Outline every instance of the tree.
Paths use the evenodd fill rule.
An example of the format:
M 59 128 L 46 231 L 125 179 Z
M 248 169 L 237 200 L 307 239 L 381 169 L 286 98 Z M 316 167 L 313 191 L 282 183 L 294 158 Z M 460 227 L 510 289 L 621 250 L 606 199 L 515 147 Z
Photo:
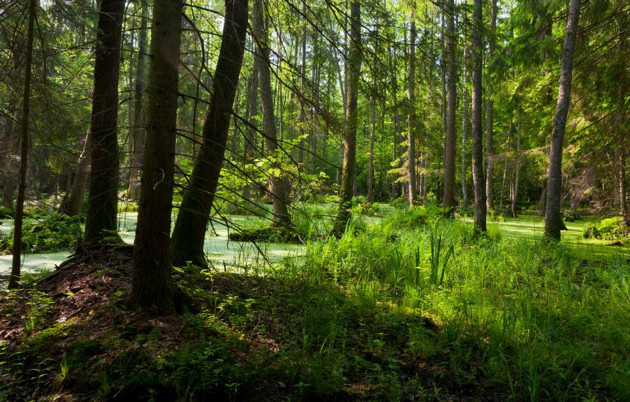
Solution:
M 127 193 L 128 198 L 134 200 L 138 199 L 140 184 L 140 179 L 139 174 L 142 167 L 144 151 L 145 133 L 145 114 L 143 108 L 143 98 L 146 87 L 145 77 L 146 71 L 146 65 L 145 60 L 146 56 L 147 36 L 147 0 L 141 0 L 140 4 L 141 12 L 141 22 L 138 41 L 138 56 L 136 64 L 136 72 L 134 92 L 133 115 L 133 124 L 131 128 L 130 146 L 129 175 L 129 181 Z
M 472 52 L 472 166 L 472 170 L 475 204 L 474 233 L 482 233 L 486 232 L 486 213 L 487 213 L 485 196 L 483 164 L 482 114 L 482 54 L 483 50 L 481 33 L 483 29 L 482 16 L 482 0 L 474 0 L 471 54 Z
M 278 161 L 280 155 L 277 155 L 278 147 L 271 80 L 270 65 L 270 52 L 268 34 L 264 21 L 263 6 L 263 0 L 254 0 L 253 24 L 254 32 L 257 42 L 255 57 L 261 61 L 257 64 L 260 83 L 261 103 L 263 115 L 263 129 L 267 153 L 272 160 L 273 171 L 270 181 L 273 210 L 272 226 L 288 229 L 292 226 L 288 210 L 289 200 L 289 191 L 287 178 L 281 171 L 281 167 Z M 300 121 L 305 122 L 304 107 L 301 104 Z M 300 164 L 303 159 L 303 141 L 300 141 Z M 305 49 L 305 34 L 303 40 L 303 49 Z
M 447 34 L 448 47 L 447 60 L 447 76 L 448 96 L 446 120 L 446 134 L 444 156 L 444 192 L 443 205 L 447 208 L 451 208 L 455 207 L 455 164 L 456 142 L 456 83 L 455 46 L 455 28 L 454 23 L 455 13 L 454 0 L 448 0 L 446 12 L 448 13 Z
M 134 267 L 132 277 L 132 301 L 136 304 L 145 307 L 157 307 L 159 312 L 170 313 L 174 310 L 173 299 L 174 286 L 171 275 L 170 236 L 174 173 L 178 86 L 180 55 L 181 27 L 183 0 L 155 0 L 150 48 L 151 56 L 148 89 L 146 142 L 145 147 L 147 151 L 144 159 L 136 233 L 134 245 Z
M 101 0 L 96 40 L 96 52 L 94 68 L 94 81 L 92 114 L 90 126 L 91 136 L 91 176 L 89 186 L 88 208 L 85 227 L 84 242 L 89 243 L 99 243 L 111 240 L 120 240 L 117 233 L 117 217 L 119 158 L 117 138 L 118 94 L 122 18 L 125 4 L 125 0 Z
M 571 0 L 568 14 L 563 47 L 558 96 L 552 131 L 550 156 L 549 161 L 546 208 L 545 219 L 545 236 L 559 241 L 561 237 L 561 230 L 565 227 L 562 221 L 561 210 L 562 164 L 563 142 L 568 112 L 570 105 L 573 62 L 575 47 L 575 41 L 578 27 L 581 1 L 577 0 Z
M 346 92 L 346 110 L 343 143 L 343 159 L 339 210 L 333 228 L 333 234 L 340 237 L 343 233 L 350 218 L 355 176 L 356 152 L 356 141 L 358 114 L 358 102 L 359 78 L 361 67 L 361 16 L 360 1 L 353 0 L 351 4 L 350 41 L 346 69 L 348 85 Z
M 38 4 L 38 0 L 30 0 L 28 12 L 27 45 L 24 72 L 24 81 L 22 107 L 22 118 L 20 122 L 20 165 L 19 170 L 18 193 L 16 202 L 13 232 L 12 261 L 12 268 L 8 288 L 13 289 L 18 287 L 21 271 L 22 234 L 23 214 L 26 189 L 27 160 L 28 156 L 29 140 L 29 125 L 32 71 L 34 24 Z
M 183 266 L 188 260 L 197 266 L 206 266 L 206 261 L 203 246 L 211 208 L 216 192 L 226 149 L 230 120 L 244 53 L 248 11 L 248 0 L 225 0 L 226 10 L 220 51 L 212 86 L 213 90 L 209 108 L 203 128 L 203 141 L 191 175 L 189 184 L 185 190 L 173 232 L 171 245 L 173 265 Z
M 416 35 L 415 8 L 411 12 L 409 35 L 409 48 L 408 95 L 409 104 L 408 125 L 408 180 L 408 200 L 410 208 L 414 205 L 416 195 L 416 170 L 415 161 L 416 157 L 415 144 L 416 131 L 415 112 L 415 105 L 416 101 L 415 90 L 415 57 Z
M 488 75 L 487 82 L 487 104 L 486 111 L 487 115 L 486 124 L 487 137 L 486 180 L 486 201 L 487 209 L 489 210 L 493 208 L 493 196 L 492 192 L 493 186 L 493 174 L 495 161 L 494 159 L 493 128 L 494 130 L 493 115 L 494 106 L 493 97 L 493 83 L 489 73 Z M 497 9 L 497 0 L 491 0 L 490 35 L 488 57 L 491 63 L 493 59 L 494 43 L 494 37 L 496 29 Z
M 85 136 L 82 150 L 78 160 L 72 185 L 63 200 L 60 207 L 60 212 L 70 216 L 75 216 L 80 214 L 88 182 L 91 164 L 90 165 L 91 145 L 91 131 L 88 130 Z

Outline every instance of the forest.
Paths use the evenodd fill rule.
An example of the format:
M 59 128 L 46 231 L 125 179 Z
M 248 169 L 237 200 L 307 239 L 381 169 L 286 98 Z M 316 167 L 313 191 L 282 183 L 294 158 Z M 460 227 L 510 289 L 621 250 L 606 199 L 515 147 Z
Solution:
M 628 204 L 627 155 L 630 151 L 630 1 L 621 0 L 1 0 L 0 11 L 0 401 L 405 400 L 630 400 L 630 212 Z

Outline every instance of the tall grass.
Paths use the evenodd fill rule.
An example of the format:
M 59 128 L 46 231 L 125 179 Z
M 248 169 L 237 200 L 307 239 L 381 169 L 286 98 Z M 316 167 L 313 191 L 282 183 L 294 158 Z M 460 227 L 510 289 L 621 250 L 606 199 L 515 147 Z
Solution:
M 534 244 L 502 239 L 498 236 L 472 238 L 470 225 L 458 221 L 417 218 L 412 210 L 411 216 L 401 215 L 369 227 L 364 233 L 349 233 L 340 239 L 330 238 L 309 243 L 303 261 L 287 267 L 284 275 L 298 275 L 315 284 L 333 284 L 368 304 L 387 305 L 433 318 L 440 328 L 436 339 L 428 340 L 421 325 L 410 328 L 405 347 L 422 358 L 430 358 L 437 354 L 448 360 L 450 371 L 457 383 L 504 389 L 515 399 L 565 399 L 609 397 L 630 400 L 630 308 L 630 270 L 627 257 L 619 255 L 606 261 L 574 257 L 573 250 L 562 245 Z M 399 224 L 416 220 L 421 223 L 414 228 Z M 320 311 L 314 304 L 315 316 L 327 308 L 325 302 Z

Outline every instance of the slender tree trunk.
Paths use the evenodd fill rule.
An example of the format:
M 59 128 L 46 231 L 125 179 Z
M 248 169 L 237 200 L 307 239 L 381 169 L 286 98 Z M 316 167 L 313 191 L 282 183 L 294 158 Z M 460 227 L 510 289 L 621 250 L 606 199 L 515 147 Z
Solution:
M 90 129 L 92 142 L 91 149 L 91 176 L 89 187 L 88 207 L 84 239 L 85 243 L 99 243 L 112 240 L 120 241 L 117 232 L 117 212 L 119 173 L 119 154 L 117 138 L 118 87 L 120 63 L 122 18 L 125 4 L 125 0 L 102 0 L 100 10 L 97 30 L 92 113 Z
M 486 122 L 487 140 L 486 178 L 486 201 L 487 209 L 490 210 L 494 207 L 492 189 L 493 191 L 493 174 L 495 162 L 494 157 L 493 118 L 493 85 L 491 75 L 488 73 L 487 82 L 487 118 Z M 496 28 L 497 0 L 491 0 L 491 7 L 490 34 L 488 57 L 491 63 L 493 58 L 494 38 Z
M 626 178 L 626 141 L 627 135 L 626 97 L 628 81 L 627 69 L 627 56 L 625 36 L 622 30 L 619 35 L 619 54 L 621 70 L 619 80 L 618 114 L 619 148 L 618 154 L 619 156 L 619 172 L 618 176 L 619 182 L 620 206 L 620 214 L 627 231 L 630 227 L 630 215 L 628 209 Z M 626 23 L 627 18 L 625 14 L 620 14 L 619 19 L 619 24 L 620 30 L 627 26 Z
M 481 33 L 483 29 L 482 14 L 482 0 L 474 0 L 473 25 L 471 53 L 472 51 L 472 148 L 473 162 L 472 167 L 475 204 L 474 233 L 482 233 L 486 232 L 486 217 L 487 211 L 486 207 L 484 177 L 483 165 L 482 110 L 482 55 L 483 49 Z
M 347 90 L 344 141 L 340 202 L 339 211 L 334 223 L 333 234 L 337 236 L 341 236 L 345 230 L 347 224 L 350 219 L 355 175 L 356 153 L 356 138 L 358 115 L 358 107 L 359 78 L 361 67 L 361 54 L 360 50 L 361 42 L 361 27 L 360 4 L 359 0 L 353 0 L 351 4 L 350 39 L 350 44 L 348 54 L 348 64 L 346 68 L 348 84 Z
M 464 28 L 463 51 L 463 55 L 462 66 L 463 70 L 462 75 L 462 155 L 461 159 L 462 193 L 462 208 L 466 209 L 468 205 L 467 179 L 466 156 L 466 132 L 468 115 L 467 114 L 468 110 L 467 99 L 467 70 L 466 72 L 468 54 L 467 53 L 467 42 L 466 27 L 468 22 L 465 14 L 464 13 L 463 30 Z
M 18 288 L 21 272 L 22 238 L 23 210 L 25 198 L 28 150 L 29 142 L 29 125 L 30 103 L 32 71 L 34 23 L 38 6 L 38 0 L 30 0 L 29 4 L 28 19 L 27 44 L 26 56 L 24 70 L 24 80 L 22 110 L 22 118 L 20 122 L 20 163 L 19 172 L 18 191 L 15 210 L 13 233 L 12 258 L 12 268 L 8 288 L 13 289 Z
M 367 202 L 371 204 L 374 200 L 374 147 L 376 124 L 376 101 L 377 100 L 373 99 L 371 114 L 371 122 L 370 141 L 369 162 L 368 181 Z
M 455 9 L 453 0 L 448 0 L 448 8 L 449 12 L 447 28 L 448 54 L 447 64 L 448 66 L 447 85 L 448 89 L 448 97 L 446 121 L 446 129 L 444 171 L 444 194 L 443 203 L 444 207 L 453 209 L 456 205 L 455 200 L 455 171 L 456 137 L 456 82 L 455 45 L 455 32 L 454 19 Z
M 512 184 L 511 195 L 511 212 L 513 217 L 517 217 L 516 210 L 516 205 L 518 198 L 519 182 L 520 166 L 521 136 L 521 113 L 519 109 L 518 115 L 517 130 L 516 151 L 515 164 Z
M 416 168 L 415 161 L 416 157 L 415 146 L 416 129 L 415 114 L 416 101 L 415 92 L 415 46 L 416 36 L 415 11 L 413 7 L 410 19 L 409 40 L 409 55 L 408 88 L 409 111 L 408 118 L 408 160 L 407 168 L 408 178 L 408 199 L 409 207 L 412 207 L 416 201 Z
M 561 214 L 562 162 L 563 142 L 568 112 L 570 106 L 572 74 L 575 43 L 579 20 L 580 8 L 581 4 L 580 0 L 571 0 L 569 8 L 562 55 L 562 62 L 558 97 L 552 132 L 550 159 L 548 173 L 547 198 L 545 218 L 545 235 L 559 241 L 561 237 L 561 231 L 564 227 Z
M 132 277 L 132 301 L 143 307 L 156 308 L 160 313 L 174 313 L 173 293 L 174 285 L 171 275 L 170 235 L 172 203 L 174 184 L 174 172 L 177 113 L 178 81 L 180 58 L 181 27 L 183 0 L 155 0 L 151 36 L 151 59 L 149 76 L 146 142 L 146 153 L 143 166 L 138 218 L 134 247 L 134 267 Z
M 146 64 L 145 60 L 146 56 L 147 40 L 147 19 L 146 11 L 148 7 L 147 0 L 141 0 L 140 4 L 141 10 L 141 22 L 138 41 L 138 55 L 136 63 L 136 77 L 134 92 L 133 115 L 133 125 L 131 129 L 132 136 L 130 140 L 131 146 L 130 163 L 129 182 L 127 194 L 128 198 L 132 200 L 137 200 L 139 196 L 140 182 L 140 173 L 142 166 L 144 153 L 145 131 L 145 114 L 143 108 L 143 96 L 146 89 Z
M 273 97 L 271 85 L 270 60 L 270 52 L 267 28 L 264 21 L 263 6 L 263 0 L 254 0 L 254 32 L 258 42 L 255 57 L 260 58 L 259 69 L 260 87 L 264 134 L 266 138 L 266 148 L 270 157 L 274 158 L 278 158 L 277 152 L 279 148 L 276 133 L 276 125 L 274 113 Z M 283 174 L 273 173 L 270 180 L 273 209 L 273 215 L 272 226 L 282 227 L 287 229 L 291 227 L 291 222 L 288 210 L 289 200 L 289 184 L 286 176 Z M 282 168 L 279 162 L 274 162 L 274 170 L 281 171 Z M 304 149 L 301 145 L 300 150 Z
M 203 129 L 203 142 L 193 170 L 189 186 L 185 190 L 173 232 L 171 245 L 173 265 L 182 266 L 188 261 L 199 266 L 206 266 L 206 261 L 203 246 L 211 208 L 216 192 L 224 158 L 231 115 L 244 53 L 248 11 L 248 0 L 225 0 L 226 9 L 221 47 L 213 81 L 213 92 Z
M 299 120 L 300 124 L 299 131 L 300 135 L 298 163 L 303 166 L 304 160 L 304 148 L 305 144 L 304 139 L 305 134 L 306 118 L 305 104 L 304 100 L 305 92 L 306 68 L 306 53 L 307 31 L 307 22 L 305 18 L 302 24 L 301 58 L 300 75 L 300 111 Z M 306 0 L 302 0 L 302 11 L 303 15 L 306 15 Z
M 80 214 L 88 182 L 90 170 L 91 138 L 90 131 L 88 131 L 84 138 L 84 143 L 82 151 L 79 157 L 71 187 L 64 198 L 60 207 L 60 212 L 70 216 L 75 216 Z
M 254 117 L 258 112 L 258 72 L 259 68 L 256 63 L 260 63 L 258 58 L 254 57 L 254 65 L 247 84 L 247 98 L 246 119 L 249 124 L 245 133 L 245 140 L 243 156 L 243 163 L 246 165 L 252 162 L 254 153 L 256 136 L 257 121 Z M 243 198 L 248 201 L 251 197 L 251 185 L 245 185 L 243 189 Z

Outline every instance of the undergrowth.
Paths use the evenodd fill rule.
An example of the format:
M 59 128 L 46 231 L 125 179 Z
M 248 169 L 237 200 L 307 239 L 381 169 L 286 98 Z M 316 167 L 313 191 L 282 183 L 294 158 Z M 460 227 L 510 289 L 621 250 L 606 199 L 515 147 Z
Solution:
M 169 327 L 127 322 L 123 289 L 114 298 L 115 302 L 102 307 L 114 317 L 108 330 L 96 338 L 69 337 L 80 323 L 72 320 L 42 328 L 42 319 L 35 316 L 19 345 L 4 346 L 0 351 L 0 376 L 7 396 L 18 381 L 31 380 L 37 395 L 69 393 L 84 399 L 199 400 L 214 398 L 238 400 L 283 399 L 455 400 L 464 399 L 569 400 L 630 400 L 630 310 L 630 270 L 627 257 L 619 255 L 605 261 L 577 258 L 571 249 L 562 244 L 526 243 L 502 238 L 496 233 L 473 237 L 470 224 L 442 217 L 439 209 L 415 208 L 408 212 L 396 211 L 380 222 L 364 223 L 338 239 L 330 236 L 308 242 L 303 257 L 285 260 L 263 276 L 222 273 L 190 266 L 174 270 L 178 286 L 188 290 L 198 309 Z M 15 303 L 3 302 L 3 314 L 10 314 Z

